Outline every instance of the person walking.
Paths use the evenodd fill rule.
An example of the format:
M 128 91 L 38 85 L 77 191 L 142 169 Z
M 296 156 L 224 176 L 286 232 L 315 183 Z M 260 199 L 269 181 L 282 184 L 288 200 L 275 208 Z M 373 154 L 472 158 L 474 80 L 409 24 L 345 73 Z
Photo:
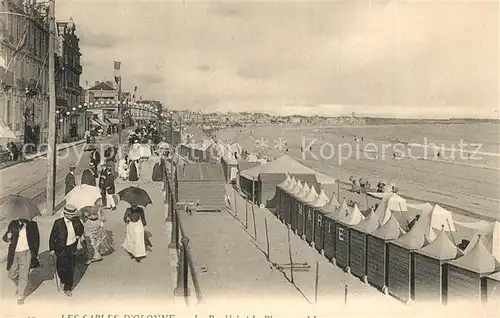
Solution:
M 76 166 L 72 165 L 69 168 L 69 172 L 66 176 L 65 183 L 65 195 L 69 193 L 76 185 L 76 182 L 74 174 Z
M 114 251 L 111 238 L 108 236 L 104 227 L 105 218 L 102 214 L 102 209 L 95 207 L 89 213 L 85 215 L 84 232 L 88 259 L 86 263 L 88 265 L 94 262 L 101 261 L 103 256 L 109 255 Z
M 63 217 L 55 220 L 50 234 L 49 243 L 49 250 L 51 255 L 56 255 L 56 268 L 61 284 L 63 284 L 63 290 L 66 296 L 72 296 L 72 292 L 74 279 L 74 272 L 78 239 L 82 242 L 84 241 L 84 227 L 81 221 L 77 216 L 77 208 L 68 204 L 64 208 L 63 213 Z
M 99 186 L 101 194 L 103 207 L 104 206 L 107 206 L 106 186 L 106 175 L 107 175 L 105 166 L 103 166 L 100 173 L 99 180 Z
M 83 172 L 81 178 L 81 183 L 82 185 L 85 184 L 93 186 L 96 186 L 96 180 L 97 176 L 94 169 L 94 165 L 91 161 L 88 165 L 88 166 Z
M 20 306 L 24 303 L 26 290 L 30 269 L 40 266 L 38 259 L 38 254 L 40 243 L 39 229 L 36 222 L 25 219 L 18 219 L 10 222 L 6 232 L 3 236 L 3 241 L 9 243 L 6 268 L 10 279 L 16 284 L 16 294 L 17 302 Z
M 114 175 L 112 172 L 110 167 L 107 167 L 106 170 L 105 184 L 106 196 L 106 207 L 115 210 L 116 208 L 115 199 L 114 201 L 113 195 L 115 194 L 115 190 Z
M 101 160 L 99 151 L 97 149 L 93 149 L 91 152 L 90 156 L 90 160 L 94 165 L 97 168 L 100 163 Z
M 145 228 L 147 224 L 145 218 L 144 210 L 140 207 L 136 205 L 133 205 L 125 211 L 124 216 L 124 222 L 127 224 L 126 229 L 126 234 L 125 239 L 122 245 L 125 250 L 129 253 L 132 259 L 139 263 L 142 259 L 146 257 L 146 243 Z

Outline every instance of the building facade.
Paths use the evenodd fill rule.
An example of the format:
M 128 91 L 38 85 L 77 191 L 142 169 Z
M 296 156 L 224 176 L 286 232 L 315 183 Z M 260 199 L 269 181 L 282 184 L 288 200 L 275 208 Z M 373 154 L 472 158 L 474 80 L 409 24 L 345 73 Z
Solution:
M 84 100 L 83 90 L 80 84 L 80 77 L 82 73 L 82 66 L 80 62 L 81 55 L 79 44 L 79 39 L 76 33 L 76 26 L 72 19 L 67 22 L 57 22 L 57 35 L 55 61 L 56 111 L 60 114 L 57 129 L 58 142 L 68 142 L 81 139 L 86 129 L 86 118 L 85 109 L 81 107 Z
M 139 100 L 134 107 L 130 110 L 132 118 L 137 125 L 143 125 L 147 123 L 152 120 L 158 119 L 156 114 L 158 110 L 162 108 L 161 102 L 152 100 Z
M 0 1 L 0 115 L 5 123 L 22 142 L 36 144 L 45 143 L 48 135 L 48 51 L 48 39 L 49 39 L 47 14 L 45 6 L 34 5 L 34 1 L 10 0 Z

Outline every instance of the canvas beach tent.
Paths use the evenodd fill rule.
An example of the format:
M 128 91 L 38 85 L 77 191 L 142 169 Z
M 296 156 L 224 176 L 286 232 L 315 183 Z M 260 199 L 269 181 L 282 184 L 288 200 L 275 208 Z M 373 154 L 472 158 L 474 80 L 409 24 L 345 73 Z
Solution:
M 446 271 L 445 265 L 447 261 L 453 260 L 463 255 L 462 253 L 448 235 L 444 225 L 443 225 L 435 240 L 415 253 L 413 265 L 414 277 L 414 300 L 418 301 L 446 303 L 447 284 L 444 278 Z
M 336 242 L 335 257 L 337 266 L 345 270 L 349 273 L 350 271 L 349 256 L 350 252 L 349 249 L 350 235 L 350 231 L 351 227 L 359 223 L 364 217 L 355 203 L 353 207 L 348 207 L 345 215 L 341 210 L 337 216 L 338 218 L 336 224 Z
M 411 265 L 414 261 L 414 252 L 429 244 L 436 238 L 436 234 L 432 228 L 429 217 L 425 215 L 419 218 L 411 229 L 404 235 L 388 244 L 388 260 L 389 264 L 388 279 L 388 292 L 394 297 L 404 302 L 411 301 L 411 292 L 413 288 L 414 278 L 414 274 Z
M 487 299 L 487 293 L 483 286 L 483 279 L 491 274 L 500 270 L 500 263 L 493 257 L 484 244 L 480 234 L 478 234 L 476 239 L 472 240 L 476 243 L 471 248 L 466 251 L 465 255 L 449 262 L 448 267 L 447 280 L 448 278 L 447 300 L 448 304 L 455 303 L 463 305 L 466 302 L 478 303 Z
M 323 248 L 324 230 L 324 221 L 323 219 L 324 215 L 319 210 L 326 205 L 329 201 L 329 200 L 323 188 L 322 188 L 316 199 L 308 204 L 313 207 L 314 213 L 314 230 L 313 228 L 314 236 L 314 245 L 317 251 L 321 252 Z
M 377 216 L 381 221 L 382 224 L 386 224 L 384 223 L 387 222 L 389 216 L 386 210 L 389 210 L 395 213 L 395 216 L 400 224 L 405 221 L 409 218 L 404 215 L 408 213 L 408 208 L 405 199 L 394 193 L 386 193 L 382 198 L 375 212 Z

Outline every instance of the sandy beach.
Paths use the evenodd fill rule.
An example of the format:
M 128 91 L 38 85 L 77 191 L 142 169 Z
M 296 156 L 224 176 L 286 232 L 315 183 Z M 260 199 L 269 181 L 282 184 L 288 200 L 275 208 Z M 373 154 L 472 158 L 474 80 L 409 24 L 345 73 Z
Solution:
M 232 140 L 240 144 L 243 148 L 272 157 L 278 157 L 286 153 L 304 164 L 321 172 L 347 182 L 350 175 L 369 180 L 375 186 L 378 180 L 394 181 L 402 194 L 416 200 L 434 202 L 444 205 L 455 212 L 488 219 L 498 219 L 500 200 L 500 157 L 498 157 L 498 136 L 500 126 L 491 124 L 461 124 L 459 125 L 412 125 L 313 127 L 289 127 L 275 126 L 235 128 L 217 132 L 219 138 Z M 457 153 L 454 158 L 444 150 L 459 145 L 462 139 L 462 156 Z M 468 159 L 466 154 L 472 151 L 471 147 L 477 148 L 477 144 L 481 144 L 477 160 Z M 431 143 L 439 146 L 440 157 L 437 153 L 418 146 Z M 410 148 L 395 141 L 398 140 L 412 144 Z M 307 149 L 303 154 L 300 148 Z M 395 159 L 392 153 L 398 153 Z M 463 144 L 474 144 L 467 147 Z

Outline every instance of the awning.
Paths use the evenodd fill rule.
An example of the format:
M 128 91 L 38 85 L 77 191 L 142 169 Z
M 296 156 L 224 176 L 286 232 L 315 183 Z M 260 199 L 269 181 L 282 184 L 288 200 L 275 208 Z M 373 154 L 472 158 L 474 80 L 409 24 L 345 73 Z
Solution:
M 93 118 L 91 119 L 93 123 L 97 126 L 101 126 L 104 127 L 109 125 L 103 123 L 99 120 L 97 119 L 93 119 Z
M 0 139 L 17 139 L 17 138 L 10 128 L 8 127 L 2 118 L 0 118 Z

